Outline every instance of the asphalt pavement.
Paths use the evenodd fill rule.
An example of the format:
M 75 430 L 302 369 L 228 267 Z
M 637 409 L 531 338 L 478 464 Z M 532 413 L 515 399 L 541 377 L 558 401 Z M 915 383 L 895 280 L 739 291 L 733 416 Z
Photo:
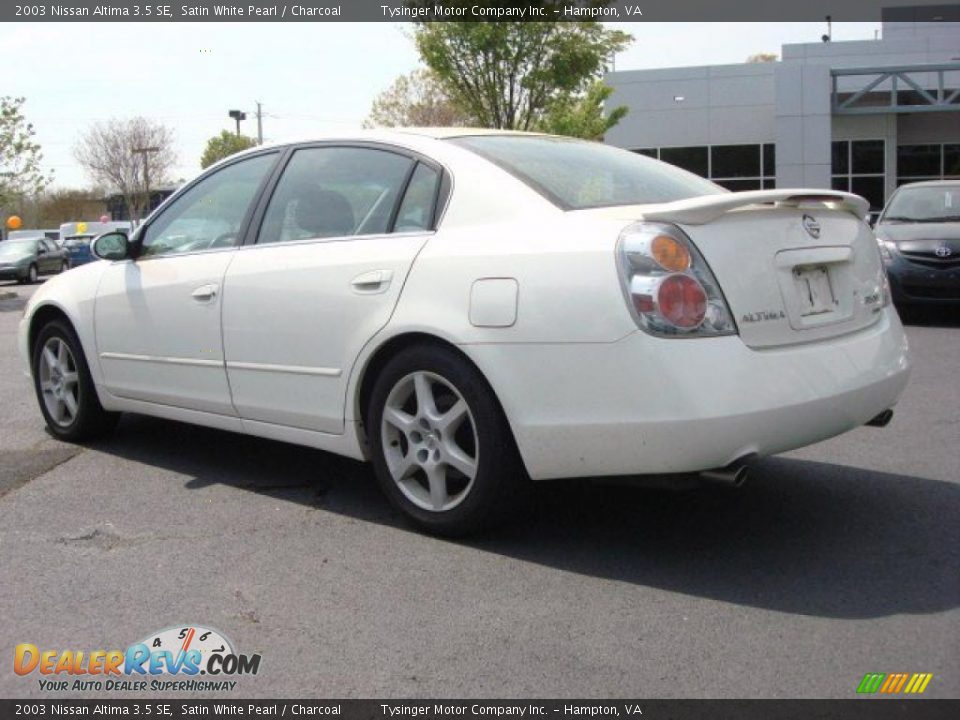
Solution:
M 413 532 L 381 497 L 368 466 L 315 450 L 144 417 L 125 416 L 112 438 L 84 447 L 62 444 L 48 436 L 15 349 L 15 330 L 29 288 L 0 284 L 0 652 L 0 697 L 97 697 L 96 693 L 49 694 L 38 687 L 37 674 L 20 678 L 11 670 L 14 646 L 28 641 L 43 649 L 122 649 L 162 628 L 192 623 L 219 629 L 244 653 L 261 653 L 260 673 L 238 679 L 233 697 L 852 697 L 865 672 L 933 672 L 926 697 L 960 697 L 960 320 L 943 313 L 922 315 L 907 329 L 916 368 L 889 427 L 862 428 L 810 448 L 759 461 L 745 487 L 666 491 L 572 481 L 539 485 L 530 512 L 514 525 L 461 543 L 435 539 Z

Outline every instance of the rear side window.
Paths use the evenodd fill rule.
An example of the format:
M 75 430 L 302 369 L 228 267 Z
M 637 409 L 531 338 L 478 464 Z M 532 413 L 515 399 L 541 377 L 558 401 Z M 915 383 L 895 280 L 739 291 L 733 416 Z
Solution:
M 369 148 L 339 147 L 318 147 L 297 150 L 287 165 L 268 205 L 258 239 L 258 243 L 282 242 L 305 239 L 389 233 L 397 204 L 414 164 L 412 159 L 395 153 Z
M 439 172 L 419 162 L 412 176 L 397 214 L 394 228 L 394 232 L 413 232 L 432 228 L 439 187 Z
M 562 209 L 571 210 L 622 205 L 659 203 L 727 192 L 718 186 L 696 175 L 641 155 L 598 143 L 565 138 L 515 135 L 488 135 L 451 138 L 451 142 L 466 148 L 491 161 L 512 174 Z

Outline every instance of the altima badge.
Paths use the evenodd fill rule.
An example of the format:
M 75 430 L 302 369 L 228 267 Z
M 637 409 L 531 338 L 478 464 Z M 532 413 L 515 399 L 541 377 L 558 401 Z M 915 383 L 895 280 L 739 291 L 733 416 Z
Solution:
M 818 221 L 810 215 L 804 214 L 802 218 L 802 222 L 803 226 L 810 236 L 816 239 L 820 237 L 821 227 Z

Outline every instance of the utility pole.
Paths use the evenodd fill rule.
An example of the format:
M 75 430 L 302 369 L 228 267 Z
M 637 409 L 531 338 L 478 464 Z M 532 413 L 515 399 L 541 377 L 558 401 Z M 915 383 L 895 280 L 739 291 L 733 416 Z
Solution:
M 150 192 L 149 157 L 149 153 L 158 152 L 161 147 L 155 146 L 142 147 L 132 149 L 133 154 L 140 154 L 143 156 L 144 172 L 144 181 L 146 198 L 144 206 L 145 213 L 149 214 L 151 197 Z M 132 208 L 130 208 L 132 216 Z
M 260 101 L 256 101 L 257 110 L 256 113 L 257 123 L 257 127 L 258 145 L 263 145 L 262 114 L 262 104 Z

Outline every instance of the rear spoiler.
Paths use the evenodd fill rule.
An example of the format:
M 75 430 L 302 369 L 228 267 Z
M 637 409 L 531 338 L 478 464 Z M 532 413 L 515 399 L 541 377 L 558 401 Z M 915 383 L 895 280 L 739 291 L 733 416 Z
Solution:
M 711 222 L 727 212 L 744 207 L 760 205 L 770 205 L 782 207 L 795 207 L 815 205 L 839 208 L 850 212 L 862 219 L 866 217 L 870 209 L 869 203 L 860 196 L 840 191 L 805 189 L 774 189 L 709 195 L 662 204 L 642 212 L 644 221 L 663 221 L 697 225 Z

